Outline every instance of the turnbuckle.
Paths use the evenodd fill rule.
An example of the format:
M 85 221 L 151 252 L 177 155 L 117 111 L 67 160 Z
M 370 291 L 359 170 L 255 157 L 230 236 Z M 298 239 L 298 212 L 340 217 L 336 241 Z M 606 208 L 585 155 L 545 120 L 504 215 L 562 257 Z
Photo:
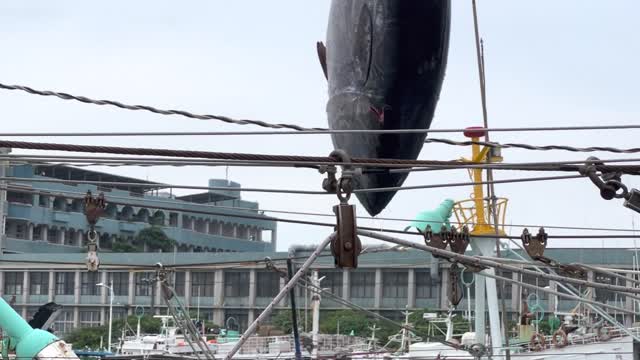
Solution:
M 332 166 L 320 169 L 321 172 L 327 172 L 327 178 L 323 180 L 323 189 L 328 192 L 336 194 L 339 200 L 339 204 L 333 207 L 333 211 L 336 216 L 336 234 L 333 238 L 330 245 L 332 254 L 334 257 L 335 265 L 340 268 L 357 268 L 358 261 L 358 257 L 361 252 L 362 248 L 360 240 L 357 235 L 357 229 L 355 205 L 347 204 L 350 198 L 353 190 L 353 177 L 354 171 L 352 165 L 348 165 L 351 161 L 350 157 L 342 150 L 335 150 L 329 155 L 343 163 L 342 168 L 342 173 L 339 179 L 336 178 L 336 168 Z
M 461 288 L 460 279 L 461 270 L 456 263 L 453 263 L 450 268 L 449 275 L 449 280 L 448 299 L 451 305 L 455 307 L 459 304 L 463 297 L 463 292 Z
M 100 193 L 97 197 L 93 197 L 91 191 L 87 191 L 84 200 L 84 212 L 89 226 L 89 230 L 87 233 L 87 256 L 85 261 L 88 271 L 93 272 L 98 271 L 100 262 L 97 254 L 98 248 L 98 235 L 95 229 L 95 226 L 97 222 L 104 213 L 106 206 L 104 194 Z

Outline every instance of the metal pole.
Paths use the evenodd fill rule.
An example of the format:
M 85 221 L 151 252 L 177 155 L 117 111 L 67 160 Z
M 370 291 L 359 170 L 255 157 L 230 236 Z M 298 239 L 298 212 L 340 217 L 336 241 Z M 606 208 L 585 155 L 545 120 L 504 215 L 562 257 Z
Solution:
M 297 312 L 295 298 L 295 287 L 292 287 L 289 292 L 290 297 L 291 311 L 293 332 L 295 349 L 295 354 L 296 360 L 300 360 L 302 356 L 301 352 L 300 343 L 300 339 L 298 329 Z M 293 275 L 293 266 L 291 258 L 287 258 L 287 266 L 288 278 L 291 279 Z
M 112 340 L 112 336 L 113 314 L 113 300 L 114 296 L 113 287 L 113 281 L 111 281 L 110 284 L 109 288 L 110 292 L 110 296 L 109 317 L 108 338 L 108 351 L 111 352 Z
M 303 264 L 297 272 L 292 276 L 284 287 L 274 298 L 271 302 L 265 309 L 254 321 L 243 334 L 239 340 L 229 352 L 225 358 L 225 359 L 230 360 L 238 351 L 247 340 L 256 330 L 258 326 L 266 317 L 270 315 L 277 303 L 279 303 L 296 284 L 297 282 L 311 266 L 316 259 L 329 244 L 336 235 L 334 233 L 329 236 L 320 244 Z
M 488 115 L 486 97 L 486 85 L 484 53 L 482 45 L 482 40 L 480 39 L 476 0 L 473 0 L 472 2 L 476 51 L 479 75 L 484 127 L 488 129 Z M 504 338 L 506 349 L 506 360 L 510 360 L 509 337 L 509 333 L 504 292 L 505 292 L 505 285 L 503 281 L 499 288 L 499 296 L 501 300 L 502 322 L 503 324 Z M 497 216 L 495 190 L 493 183 L 493 174 L 491 169 L 487 169 L 487 181 L 491 183 L 487 184 L 488 194 L 490 198 L 491 214 L 494 220 L 496 234 L 499 235 L 497 225 L 499 221 Z M 500 238 L 496 236 L 496 256 L 500 258 Z M 485 141 L 490 142 L 489 132 L 485 132 Z M 491 156 L 487 155 L 487 163 L 490 163 Z M 502 276 L 502 272 L 498 270 L 497 274 Z

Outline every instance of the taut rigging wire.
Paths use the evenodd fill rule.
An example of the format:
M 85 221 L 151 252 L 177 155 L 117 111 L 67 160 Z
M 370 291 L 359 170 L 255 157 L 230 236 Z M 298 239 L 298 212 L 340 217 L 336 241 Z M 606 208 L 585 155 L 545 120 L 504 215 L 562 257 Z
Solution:
M 157 188 L 187 189 L 198 190 L 214 190 L 238 192 L 244 191 L 249 192 L 278 193 L 309 195 L 336 195 L 325 191 L 302 190 L 286 189 L 254 188 L 222 187 L 217 187 L 197 186 L 173 184 L 150 183 L 128 182 L 118 182 L 83 180 L 73 180 L 38 178 L 0 177 L 0 181 L 29 182 L 59 183 L 74 184 L 86 184 L 112 186 L 119 186 L 135 188 L 137 187 L 146 188 L 152 187 Z M 464 187 L 478 184 L 499 183 L 516 183 L 560 180 L 575 179 L 585 177 L 582 175 L 565 175 L 561 176 L 554 176 L 523 178 L 504 179 L 491 181 L 449 183 L 380 188 L 354 189 L 352 193 L 365 193 L 427 189 L 457 187 Z
M 466 131 L 466 129 L 411 129 L 389 130 L 330 130 L 323 128 L 305 128 L 297 125 L 268 123 L 260 120 L 234 119 L 226 116 L 205 114 L 201 115 L 182 110 L 167 110 L 145 105 L 131 105 L 111 100 L 98 100 L 83 96 L 47 90 L 40 90 L 22 85 L 13 85 L 0 83 L 0 89 L 19 91 L 41 96 L 51 96 L 66 100 L 71 100 L 101 106 L 112 106 L 127 110 L 151 112 L 162 115 L 176 115 L 201 120 L 217 120 L 238 125 L 255 125 L 261 127 L 276 129 L 291 129 L 296 131 L 290 132 L 283 131 L 271 132 L 278 134 L 316 133 L 320 134 L 341 133 L 369 133 L 373 134 L 390 133 L 435 133 L 454 132 L 458 133 Z M 538 127 L 503 128 L 484 128 L 479 130 L 498 132 L 550 131 L 604 130 L 640 129 L 640 125 L 599 125 L 593 126 L 580 126 Z M 245 134 L 238 131 L 238 135 Z

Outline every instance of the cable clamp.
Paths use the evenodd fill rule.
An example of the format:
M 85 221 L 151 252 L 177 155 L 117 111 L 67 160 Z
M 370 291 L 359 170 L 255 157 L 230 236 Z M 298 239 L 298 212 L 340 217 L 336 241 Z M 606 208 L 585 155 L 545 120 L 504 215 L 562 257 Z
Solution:
M 527 253 L 532 259 L 545 262 L 544 250 L 545 251 L 547 245 L 548 235 L 541 226 L 536 237 L 532 236 L 527 228 L 524 229 L 521 235 L 522 244 L 525 249 Z

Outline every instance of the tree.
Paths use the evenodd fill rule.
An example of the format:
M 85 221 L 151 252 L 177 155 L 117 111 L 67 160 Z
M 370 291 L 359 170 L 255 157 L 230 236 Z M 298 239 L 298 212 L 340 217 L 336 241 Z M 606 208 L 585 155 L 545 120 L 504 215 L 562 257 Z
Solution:
M 139 231 L 134 239 L 134 245 L 142 246 L 142 245 L 146 244 L 150 250 L 160 250 L 164 252 L 171 252 L 176 244 L 175 240 L 168 237 L 161 228 L 156 226 L 153 226 Z
M 64 338 L 67 343 L 71 343 L 75 349 L 82 349 L 87 347 L 93 349 L 97 349 L 101 342 L 101 338 L 103 344 L 107 343 L 108 332 L 106 326 L 98 326 L 100 327 L 78 328 L 67 334 Z
M 120 237 L 118 237 L 114 243 L 112 245 L 112 252 L 121 253 L 127 253 L 142 252 L 142 247 L 133 245 L 128 242 L 124 238 Z
M 271 324 L 277 329 L 281 331 L 286 334 L 291 334 L 292 330 L 292 326 L 291 311 L 287 310 L 278 310 L 271 318 Z
M 368 336 L 370 331 L 368 327 L 373 325 L 374 321 L 368 318 L 364 313 L 351 310 L 338 310 L 324 316 L 320 323 L 320 328 L 321 332 L 329 334 L 336 334 L 339 326 L 339 334 L 348 335 L 353 332 L 355 336 L 361 336 L 365 337 Z

